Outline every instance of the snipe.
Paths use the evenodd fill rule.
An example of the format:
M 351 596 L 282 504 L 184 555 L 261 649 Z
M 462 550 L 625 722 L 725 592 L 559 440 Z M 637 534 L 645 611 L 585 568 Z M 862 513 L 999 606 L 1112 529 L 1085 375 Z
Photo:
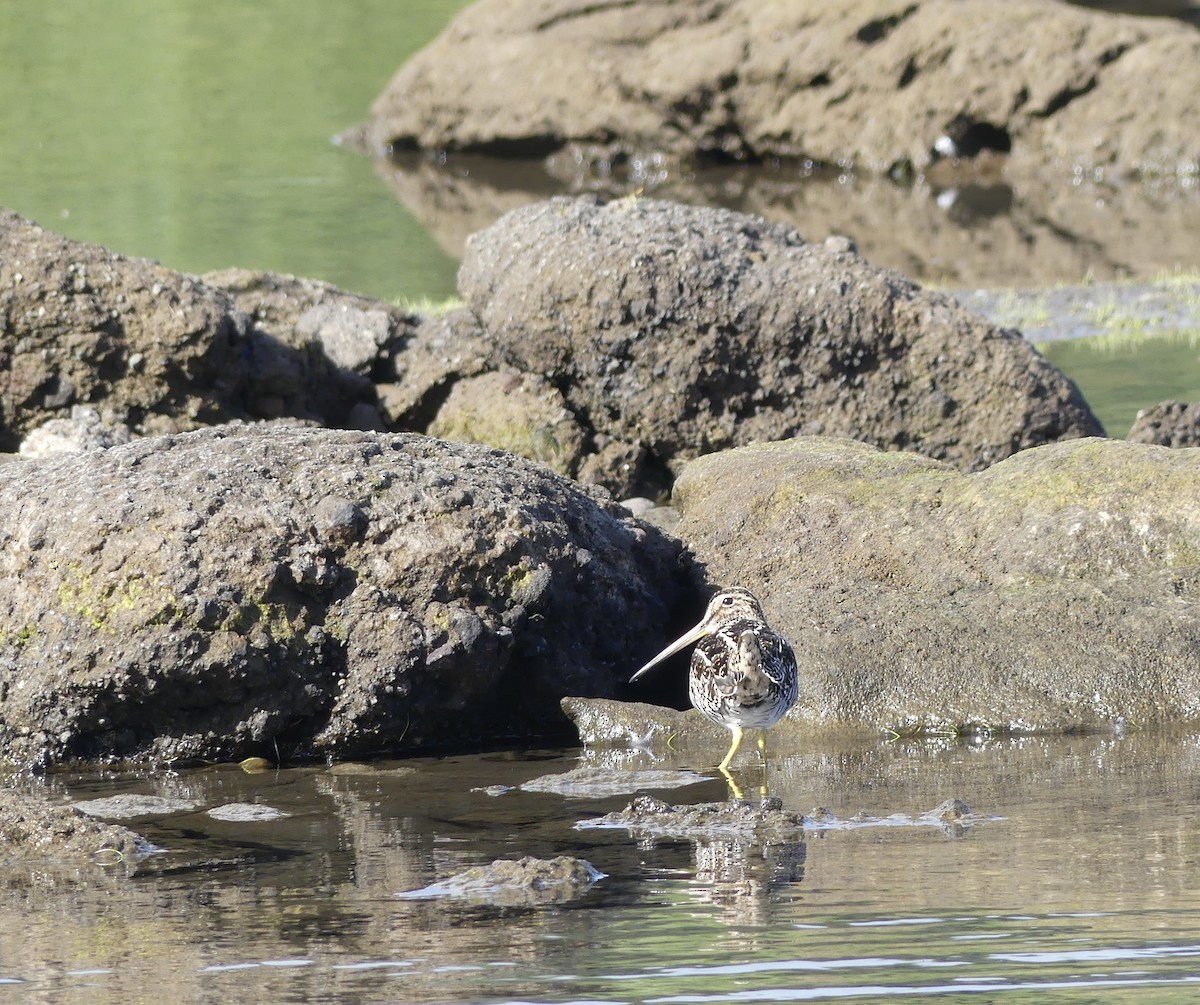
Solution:
M 732 744 L 718 768 L 725 773 L 741 742 L 745 728 L 764 730 L 778 722 L 797 699 L 797 664 L 791 645 L 768 625 L 759 602 L 751 592 L 741 587 L 720 591 L 711 598 L 701 622 L 663 650 L 634 674 L 631 682 L 664 659 L 696 642 L 690 665 L 689 694 L 692 703 L 705 717 L 732 730 Z M 757 745 L 765 760 L 765 738 L 760 731 Z

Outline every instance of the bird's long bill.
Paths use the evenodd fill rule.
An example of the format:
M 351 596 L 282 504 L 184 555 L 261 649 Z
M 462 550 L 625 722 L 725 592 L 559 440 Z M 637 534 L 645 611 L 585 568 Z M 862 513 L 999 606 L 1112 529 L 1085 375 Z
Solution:
M 702 622 L 696 626 L 667 647 L 642 667 L 629 679 L 631 683 L 647 671 L 665 659 L 697 641 L 710 632 L 707 622 Z

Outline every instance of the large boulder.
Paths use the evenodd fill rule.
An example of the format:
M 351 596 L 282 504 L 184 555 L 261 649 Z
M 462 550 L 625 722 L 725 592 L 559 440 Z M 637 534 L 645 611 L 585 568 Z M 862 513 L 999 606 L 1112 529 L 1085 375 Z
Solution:
M 568 729 L 557 703 L 566 693 L 610 694 L 655 628 L 671 618 L 682 588 L 677 548 L 594 491 L 501 452 L 421 437 L 292 427 L 232 426 L 154 438 L 91 453 L 9 463 L 0 492 L 0 757 L 9 762 L 38 765 L 82 758 L 284 758 L 451 746 L 560 735 Z
M 1054 440 L 1104 432 L 1073 384 L 1016 333 L 994 327 L 945 296 L 928 292 L 898 274 L 872 267 L 848 249 L 805 243 L 793 229 L 734 212 L 633 198 L 607 204 L 585 197 L 560 198 L 515 211 L 471 239 L 459 274 L 459 290 L 491 339 L 493 360 L 522 372 L 547 375 L 593 440 L 613 450 L 645 449 L 665 484 L 687 459 L 728 447 L 802 433 L 846 435 L 888 448 L 915 450 L 966 469 L 980 469 L 1022 448 Z
M 408 335 L 408 317 L 399 310 L 296 277 L 234 271 L 201 279 L 52 233 L 10 211 L 0 210 L 0 451 L 11 452 L 34 429 L 71 415 L 73 406 L 88 405 L 103 411 L 107 427 L 147 434 L 185 430 L 237 418 L 291 417 L 333 426 L 378 421 L 378 413 L 362 415 L 377 400 L 371 379 L 378 365 L 388 369 L 394 345 Z
M 577 0 L 479 0 L 399 70 L 374 106 L 365 139 L 375 149 L 451 150 L 537 158 L 571 145 L 579 158 L 609 165 L 617 158 L 655 152 L 729 160 L 791 159 L 881 171 L 921 171 L 940 158 L 1000 154 L 1025 167 L 1091 168 L 1112 166 L 1142 172 L 1195 174 L 1200 142 L 1193 127 L 1195 94 L 1200 88 L 1200 36 L 1189 26 L 1170 21 L 1126 17 L 1040 0 L 923 0 L 856 0 L 846 3 L 786 0 L 641 0 L 613 5 Z
M 792 640 L 800 665 L 800 698 L 790 717 L 810 728 L 853 726 L 894 732 L 996 730 L 1033 731 L 1141 727 L 1200 720 L 1200 452 L 1090 438 L 1033 448 L 970 476 L 912 453 L 884 453 L 862 444 L 827 438 L 800 438 L 711 455 L 692 462 L 676 484 L 675 501 L 683 516 L 676 529 L 714 584 L 744 584 L 760 593 L 770 621 Z M 665 639 L 660 636 L 641 651 L 648 658 Z

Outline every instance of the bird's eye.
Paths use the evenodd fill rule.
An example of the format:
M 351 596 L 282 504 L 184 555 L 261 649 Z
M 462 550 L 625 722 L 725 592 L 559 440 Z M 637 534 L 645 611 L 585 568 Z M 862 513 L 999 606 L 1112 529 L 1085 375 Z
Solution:
M 731 606 L 734 602 L 734 597 L 726 595 L 722 599 L 722 604 L 725 606 Z

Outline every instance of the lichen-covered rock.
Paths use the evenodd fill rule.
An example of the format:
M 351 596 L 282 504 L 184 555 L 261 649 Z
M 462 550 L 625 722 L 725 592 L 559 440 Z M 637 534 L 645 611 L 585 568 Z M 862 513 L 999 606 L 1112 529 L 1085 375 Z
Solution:
M 460 291 L 491 340 L 493 358 L 524 373 L 550 374 L 568 406 L 595 441 L 643 466 L 651 489 L 691 457 L 738 445 L 801 433 L 842 434 L 891 449 L 915 450 L 969 469 L 982 468 L 1028 445 L 1103 432 L 1074 385 L 1015 332 L 994 327 L 946 297 L 926 291 L 897 274 L 872 267 L 852 253 L 806 243 L 790 228 L 733 212 L 633 198 L 604 205 L 588 197 L 555 199 L 513 212 L 471 239 L 459 276 Z M 598 466 L 585 462 L 584 470 L 596 478 Z
M 406 434 L 385 435 L 295 427 L 231 426 L 139 441 L 106 451 L 10 463 L 0 486 L 0 757 L 34 766 L 74 759 L 297 757 L 474 744 L 568 733 L 558 702 L 567 693 L 610 694 L 627 672 L 629 653 L 669 619 L 682 587 L 676 547 L 605 497 L 508 454 Z
M 851 441 L 801 437 L 712 455 L 693 461 L 676 484 L 674 499 L 683 516 L 675 529 L 714 583 L 747 585 L 759 593 L 771 623 L 793 642 L 800 669 L 800 697 L 789 717 L 808 729 L 855 726 L 893 732 L 998 730 L 1053 731 L 1200 722 L 1200 452 L 1090 438 L 1029 449 L 973 475 L 917 455 L 884 453 Z
M 584 453 L 585 436 L 557 389 L 543 378 L 533 375 L 523 375 L 511 370 L 499 370 L 457 381 L 426 430 L 429 435 L 453 441 L 483 443 L 544 464 L 563 475 L 576 473 Z

